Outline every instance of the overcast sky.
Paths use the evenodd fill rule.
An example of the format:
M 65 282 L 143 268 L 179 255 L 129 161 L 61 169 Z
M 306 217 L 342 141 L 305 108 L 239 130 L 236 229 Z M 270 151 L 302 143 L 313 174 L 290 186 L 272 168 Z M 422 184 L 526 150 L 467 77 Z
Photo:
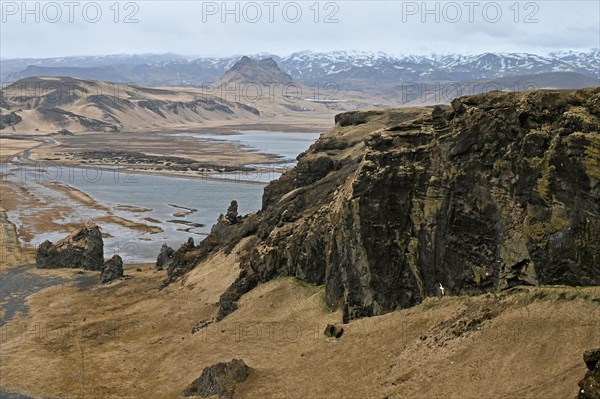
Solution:
M 32 58 L 83 55 L 163 53 L 204 56 L 224 56 L 265 52 L 281 55 L 303 50 L 321 51 L 338 50 L 380 51 L 392 54 L 477 53 L 490 51 L 546 53 L 556 50 L 586 50 L 600 47 L 600 2 L 594 1 L 489 1 L 428 2 L 392 1 L 334 1 L 330 2 L 296 1 L 227 2 L 224 8 L 222 2 L 178 1 L 93 2 L 83 1 L 28 2 L 25 10 L 21 1 L 2 1 L 2 20 L 0 36 L 0 57 L 5 58 Z

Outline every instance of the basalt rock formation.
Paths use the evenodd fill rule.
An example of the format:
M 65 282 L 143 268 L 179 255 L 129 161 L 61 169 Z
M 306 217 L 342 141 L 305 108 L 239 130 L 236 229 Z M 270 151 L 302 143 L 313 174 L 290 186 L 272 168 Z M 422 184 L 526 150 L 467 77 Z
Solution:
M 113 281 L 124 276 L 123 267 L 123 263 L 122 259 L 119 255 L 115 254 L 114 256 L 106 261 L 101 272 L 100 281 L 101 284 L 105 284 Z
M 567 91 L 497 92 L 458 98 L 448 106 L 363 111 L 336 115 L 335 126 L 299 157 L 298 165 L 265 188 L 262 210 L 240 219 L 234 226 L 220 221 L 206 240 L 205 249 L 231 248 L 246 237 L 239 249 L 241 272 L 237 281 L 223 294 L 218 319 L 235 310 L 237 298 L 258 284 L 283 274 L 326 287 L 326 303 L 332 309 L 343 309 L 344 320 L 381 314 L 420 303 L 425 297 L 438 295 L 440 284 L 448 295 L 478 294 L 523 285 L 600 285 L 600 88 Z
M 577 399 L 600 399 L 600 348 L 596 348 L 585 352 L 583 356 L 585 362 L 588 369 L 588 371 L 583 379 L 578 383 L 579 387 L 579 391 Z
M 344 329 L 344 328 L 338 325 L 334 324 L 327 324 L 327 325 L 324 331 L 324 335 L 327 337 L 332 338 L 339 338 L 343 335 Z
M 204 369 L 200 377 L 190 384 L 181 394 L 182 397 L 197 396 L 206 397 L 216 395 L 220 399 L 232 399 L 235 391 L 235 384 L 247 381 L 249 368 L 242 359 L 234 359 L 226 363 L 218 363 Z
M 196 246 L 191 238 L 176 251 L 173 254 L 168 263 L 167 270 L 167 277 L 163 283 L 163 287 L 169 284 L 192 269 L 208 256 L 213 251 L 223 248 L 225 252 L 229 253 L 241 238 L 245 237 L 254 233 L 257 225 L 256 214 L 241 216 L 237 216 L 237 203 L 234 199 L 230 205 L 226 214 L 221 214 L 218 219 L 216 224 L 212 226 L 210 234 Z M 234 300 L 239 299 L 238 295 Z
M 103 252 L 103 242 L 101 233 L 99 227 L 92 223 L 87 223 L 82 228 L 78 229 L 63 239 L 54 244 L 47 240 L 38 247 L 36 255 L 36 267 L 45 269 L 58 268 L 78 268 L 97 271 L 102 270 L 104 265 Z
M 238 219 L 238 204 L 236 200 L 232 200 L 230 205 L 227 210 L 227 212 L 225 215 L 226 220 L 230 223 L 228 224 L 233 224 L 237 223 Z
M 168 268 L 172 260 L 175 251 L 165 243 L 162 246 L 155 265 L 155 269 L 161 271 L 159 270 L 163 270 L 166 266 Z
M 4 129 L 5 127 L 9 127 L 17 124 L 22 121 L 22 118 L 17 113 L 13 111 L 8 114 L 1 114 L 0 117 L 0 129 Z

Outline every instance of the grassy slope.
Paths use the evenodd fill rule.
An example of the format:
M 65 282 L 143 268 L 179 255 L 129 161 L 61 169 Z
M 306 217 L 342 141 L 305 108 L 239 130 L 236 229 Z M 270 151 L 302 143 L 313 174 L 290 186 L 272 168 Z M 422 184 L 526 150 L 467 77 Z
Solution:
M 12 321 L 2 329 L 0 376 L 0 387 L 10 390 L 75 398 L 133 398 L 148 397 L 173 398 L 209 364 L 241 357 L 252 369 L 249 380 L 238 386 L 236 396 L 242 398 L 520 398 L 569 398 L 575 395 L 578 381 L 586 371 L 581 356 L 584 349 L 600 345 L 600 288 L 551 287 L 514 289 L 510 292 L 474 297 L 431 298 L 419 306 L 378 317 L 357 320 L 345 326 L 346 331 L 339 341 L 325 338 L 322 333 L 326 323 L 341 320 L 341 313 L 330 313 L 323 304 L 323 288 L 307 285 L 291 278 L 280 278 L 260 286 L 242 298 L 239 310 L 222 321 L 192 335 L 190 330 L 195 323 L 215 314 L 217 297 L 236 276 L 236 257 L 219 255 L 195 269 L 181 282 L 161 291 L 156 290 L 163 276 L 146 265 L 140 273 L 130 266 L 125 272 L 133 278 L 107 286 L 95 286 L 82 290 L 73 285 L 48 288 L 30 297 L 30 313 Z M 50 270 L 36 272 L 69 277 L 75 273 L 71 270 Z

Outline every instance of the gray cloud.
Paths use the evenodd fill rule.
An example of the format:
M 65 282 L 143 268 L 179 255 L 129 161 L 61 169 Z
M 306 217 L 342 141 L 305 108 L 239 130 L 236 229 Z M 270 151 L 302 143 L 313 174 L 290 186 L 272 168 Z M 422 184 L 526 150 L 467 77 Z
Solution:
M 23 10 L 21 1 L 3 1 L 0 46 L 0 56 L 4 58 L 131 53 L 174 53 L 203 56 L 225 56 L 234 54 L 267 52 L 283 55 L 300 50 L 326 51 L 339 49 L 344 50 L 385 51 L 392 54 L 464 53 L 492 51 L 545 53 L 555 50 L 600 48 L 600 6 L 598 1 L 544 1 L 530 2 L 496 1 L 417 2 L 387 1 L 320 1 L 315 8 L 313 1 L 286 1 L 226 2 L 226 8 L 235 12 L 226 13 L 221 2 L 203 2 L 197 1 L 163 2 L 154 1 L 118 2 L 118 15 L 112 1 L 98 2 L 79 1 L 72 14 L 73 22 L 69 21 L 69 7 L 66 2 L 27 2 L 28 14 Z M 98 7 L 102 14 L 94 23 Z M 59 19 L 55 10 L 62 12 Z

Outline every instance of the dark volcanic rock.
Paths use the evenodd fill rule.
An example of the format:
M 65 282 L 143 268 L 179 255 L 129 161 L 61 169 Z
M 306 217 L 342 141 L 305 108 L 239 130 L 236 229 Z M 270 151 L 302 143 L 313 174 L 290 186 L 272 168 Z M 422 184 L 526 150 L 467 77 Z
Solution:
M 371 117 L 378 115 L 382 115 L 385 111 L 351 111 L 345 113 L 339 114 L 334 116 L 334 122 L 341 127 L 364 124 L 368 122 Z
M 259 283 L 282 275 L 293 276 L 313 284 L 325 284 L 327 305 L 332 309 L 343 309 L 344 321 L 384 313 L 418 304 L 426 297 L 438 295 L 440 284 L 452 295 L 477 294 L 505 289 L 518 285 L 600 285 L 600 95 L 600 88 L 566 91 L 498 92 L 456 99 L 450 106 L 427 107 L 344 114 L 336 118 L 338 125 L 324 135 L 300 157 L 296 167 L 265 187 L 262 209 L 234 226 L 220 221 L 205 240 L 215 249 L 231 248 L 246 237 L 239 249 L 242 274 L 222 298 L 220 316 L 232 311 L 239 296 Z
M 583 356 L 586 367 L 590 370 L 594 370 L 600 361 L 600 348 L 595 348 L 597 349 L 592 349 L 585 352 L 584 352 Z
M 101 284 L 105 284 L 124 276 L 123 269 L 123 263 L 122 259 L 119 255 L 115 254 L 113 257 L 106 261 L 103 268 L 101 272 L 100 281 Z M 140 271 L 142 269 L 137 269 Z
M 344 329 L 343 327 L 333 324 L 327 324 L 327 325 L 324 331 L 324 335 L 328 337 L 336 338 L 340 338 L 343 335 Z
M 211 324 L 212 324 L 213 320 L 201 320 L 192 327 L 191 332 L 193 334 L 194 334 Z
M 212 227 L 210 235 L 203 240 L 195 247 L 192 237 L 176 251 L 174 252 L 170 263 L 167 268 L 167 277 L 163 282 L 163 287 L 169 284 L 193 268 L 215 249 L 220 248 L 229 253 L 239 239 L 255 233 L 257 226 L 255 222 L 256 216 L 238 216 L 233 220 L 237 221 L 233 224 L 225 215 L 221 214 L 216 224 Z M 231 216 L 234 212 L 233 201 L 228 210 Z M 234 302 L 245 292 L 226 297 L 235 297 Z
M 64 128 L 56 132 L 57 135 L 66 136 L 73 136 L 74 134 L 70 131 Z
M 579 381 L 579 393 L 576 399 L 600 399 L 600 348 L 585 351 L 583 357 L 588 369 L 588 371 L 583 379 Z
M 14 111 L 8 114 L 0 114 L 0 129 L 4 129 L 5 127 L 9 127 L 17 124 L 21 122 L 22 118 Z
M 225 216 L 228 222 L 232 224 L 237 223 L 238 219 L 238 204 L 236 200 L 232 200 L 229 207 L 228 206 L 227 212 Z
M 187 241 L 181 245 L 181 249 L 188 251 L 194 248 L 195 247 L 195 243 L 194 242 L 193 237 L 189 237 Z
M 49 241 L 45 241 L 38 247 L 36 255 L 36 268 L 81 268 L 87 270 L 100 270 L 104 267 L 103 250 L 103 241 L 99 227 L 92 223 L 87 223 L 85 226 L 75 231 L 65 238 L 53 244 Z
M 156 270 L 163 270 L 164 267 L 168 268 L 172 260 L 175 251 L 165 243 L 165 244 L 162 245 L 161 250 L 157 258 L 156 264 L 155 267 Z
M 207 251 L 202 251 L 197 247 L 195 245 L 192 237 L 189 237 L 187 241 L 182 244 L 179 249 L 174 252 L 166 266 L 167 268 L 167 277 L 163 283 L 163 287 L 167 285 L 192 268 L 209 252 Z M 202 247 L 202 241 L 200 245 Z M 158 259 L 157 264 L 158 266 Z
M 220 296 L 219 303 L 219 309 L 215 320 L 219 321 L 237 309 L 237 302 L 241 296 L 258 285 L 259 281 L 258 277 L 254 272 L 243 269 L 238 277 L 232 285 Z
M 227 363 L 218 363 L 204 369 L 200 377 L 190 384 L 180 395 L 185 397 L 194 396 L 209 397 L 207 396 L 217 395 L 219 399 L 232 399 L 235 391 L 235 384 L 247 381 L 249 368 L 241 359 L 234 359 Z

